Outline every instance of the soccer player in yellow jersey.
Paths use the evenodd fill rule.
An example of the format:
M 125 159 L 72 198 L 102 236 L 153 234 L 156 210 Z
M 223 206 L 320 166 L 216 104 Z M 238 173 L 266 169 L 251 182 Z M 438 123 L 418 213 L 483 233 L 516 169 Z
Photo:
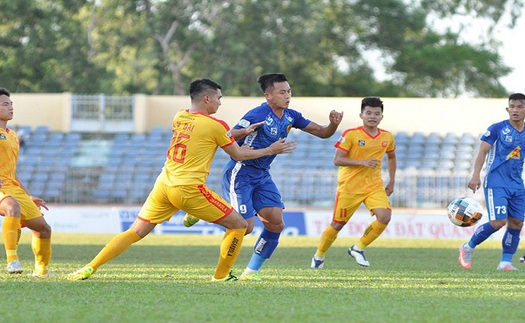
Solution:
M 44 200 L 38 197 L 31 196 L 18 177 L 16 171 L 19 149 L 19 142 L 16 133 L 7 127 L 7 122 L 13 118 L 13 104 L 8 90 L 0 87 L 0 215 L 4 216 L 2 230 L 7 259 L 7 271 L 12 274 L 19 274 L 24 271 L 17 254 L 18 243 L 22 225 L 32 230 L 32 247 L 35 257 L 34 277 L 45 278 L 51 275 L 47 268 L 50 262 L 52 250 L 51 245 L 51 229 L 43 217 L 40 208 L 48 209 Z
M 334 158 L 334 164 L 339 166 L 338 177 L 338 185 L 336 195 L 332 222 L 324 231 L 316 253 L 312 259 L 311 268 L 323 268 L 326 253 L 336 239 L 339 232 L 350 219 L 362 202 L 376 218 L 365 230 L 359 241 L 348 250 L 348 254 L 354 258 L 358 264 L 365 267 L 370 266 L 363 250 L 373 242 L 386 228 L 391 218 L 391 209 L 388 197 L 393 194 L 396 168 L 395 144 L 393 134 L 377 127 L 383 117 L 383 102 L 378 97 L 367 97 L 362 100 L 360 117 L 363 121 L 363 126 L 345 131 L 335 145 L 336 151 Z M 389 177 L 389 183 L 384 187 L 381 175 L 381 164 L 385 154 L 387 154 L 387 166 Z
M 221 104 L 221 85 L 207 79 L 200 79 L 191 83 L 189 89 L 191 100 L 190 110 L 181 110 L 174 116 L 172 130 L 173 135 L 168 150 L 165 164 L 139 214 L 130 229 L 118 235 L 109 242 L 93 260 L 84 267 L 68 275 L 68 280 L 83 280 L 89 278 L 100 266 L 119 255 L 134 243 L 143 238 L 153 230 L 156 225 L 170 219 L 177 211 L 182 210 L 206 221 L 216 223 L 225 227 L 226 231 L 221 242 L 219 259 L 212 281 L 233 281 L 238 279 L 231 274 L 231 269 L 240 251 L 247 224 L 241 215 L 235 211 L 231 205 L 205 185 L 212 161 L 218 147 L 220 147 L 233 158 L 241 160 L 251 159 L 269 155 L 293 152 L 296 143 L 292 141 L 285 143 L 283 139 L 266 148 L 256 150 L 239 146 L 234 140 L 226 123 L 210 116 L 216 112 Z

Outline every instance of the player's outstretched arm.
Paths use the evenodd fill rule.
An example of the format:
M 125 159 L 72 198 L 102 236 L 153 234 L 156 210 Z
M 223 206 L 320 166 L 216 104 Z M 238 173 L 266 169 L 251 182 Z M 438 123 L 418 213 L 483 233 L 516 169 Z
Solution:
M 296 147 L 296 141 L 291 141 L 285 142 L 286 138 L 282 138 L 277 141 L 273 143 L 269 146 L 265 148 L 259 149 L 254 149 L 250 147 L 246 146 L 240 147 L 235 141 L 233 144 L 223 148 L 226 153 L 230 155 L 233 159 L 238 161 L 242 160 L 253 159 L 268 155 L 273 155 L 286 153 L 290 153 L 294 151 Z
M 327 125 L 322 126 L 312 121 L 304 128 L 302 130 L 321 138 L 329 138 L 334 134 L 342 120 L 343 116 L 343 112 L 339 112 L 332 110 L 329 115 L 329 119 L 330 123 Z

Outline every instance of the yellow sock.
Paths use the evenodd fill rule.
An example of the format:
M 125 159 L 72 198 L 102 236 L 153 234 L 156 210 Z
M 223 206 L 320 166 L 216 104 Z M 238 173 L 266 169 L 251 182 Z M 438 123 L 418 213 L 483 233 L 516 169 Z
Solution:
M 217 267 L 214 276 L 216 279 L 220 279 L 226 277 L 230 271 L 239 254 L 241 250 L 242 242 L 246 231 L 246 227 L 241 229 L 227 229 L 223 237 L 220 247 L 220 254 Z
M 363 235 L 360 239 L 356 244 L 357 247 L 362 250 L 372 243 L 376 238 L 380 236 L 382 232 L 386 229 L 387 225 L 381 223 L 376 220 L 376 221 L 372 222 L 366 229 Z
M 39 274 L 43 274 L 47 273 L 47 267 L 50 263 L 52 251 L 51 242 L 51 238 L 44 239 L 33 236 L 32 241 L 32 249 L 35 256 L 35 271 Z
M 8 263 L 14 260 L 18 260 L 17 249 L 18 242 L 19 236 L 19 232 L 21 229 L 20 218 L 17 218 L 9 216 L 5 216 L 3 220 L 2 227 L 2 232 L 6 253 Z
M 102 265 L 118 256 L 134 243 L 140 240 L 141 238 L 137 233 L 130 229 L 114 237 L 99 253 L 87 266 L 93 267 L 95 271 Z
M 321 237 L 321 239 L 318 248 L 316 252 L 316 256 L 320 258 L 324 258 L 326 253 L 337 238 L 337 236 L 339 231 L 335 230 L 330 224 L 324 231 Z

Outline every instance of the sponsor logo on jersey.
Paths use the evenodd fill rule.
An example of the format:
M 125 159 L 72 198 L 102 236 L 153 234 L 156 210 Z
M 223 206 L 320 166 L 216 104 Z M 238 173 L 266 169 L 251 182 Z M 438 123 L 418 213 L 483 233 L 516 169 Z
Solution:
M 507 127 L 503 129 L 502 132 L 505 136 L 507 134 L 510 133 L 510 129 Z
M 268 116 L 266 120 L 266 125 L 270 126 L 273 122 L 273 118 L 270 116 Z
M 517 146 L 512 152 L 508 154 L 506 158 L 507 160 L 512 159 L 520 159 L 521 155 L 521 150 L 520 146 Z

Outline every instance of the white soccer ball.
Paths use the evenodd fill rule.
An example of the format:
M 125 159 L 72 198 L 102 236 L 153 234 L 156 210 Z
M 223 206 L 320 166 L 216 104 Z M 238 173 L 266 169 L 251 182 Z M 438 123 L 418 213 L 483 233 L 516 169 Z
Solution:
M 462 197 L 454 200 L 448 205 L 447 211 L 447 215 L 450 221 L 455 225 L 462 227 L 468 227 L 473 225 L 481 219 L 483 215 L 483 208 L 480 203 L 472 198 L 466 197 Z

